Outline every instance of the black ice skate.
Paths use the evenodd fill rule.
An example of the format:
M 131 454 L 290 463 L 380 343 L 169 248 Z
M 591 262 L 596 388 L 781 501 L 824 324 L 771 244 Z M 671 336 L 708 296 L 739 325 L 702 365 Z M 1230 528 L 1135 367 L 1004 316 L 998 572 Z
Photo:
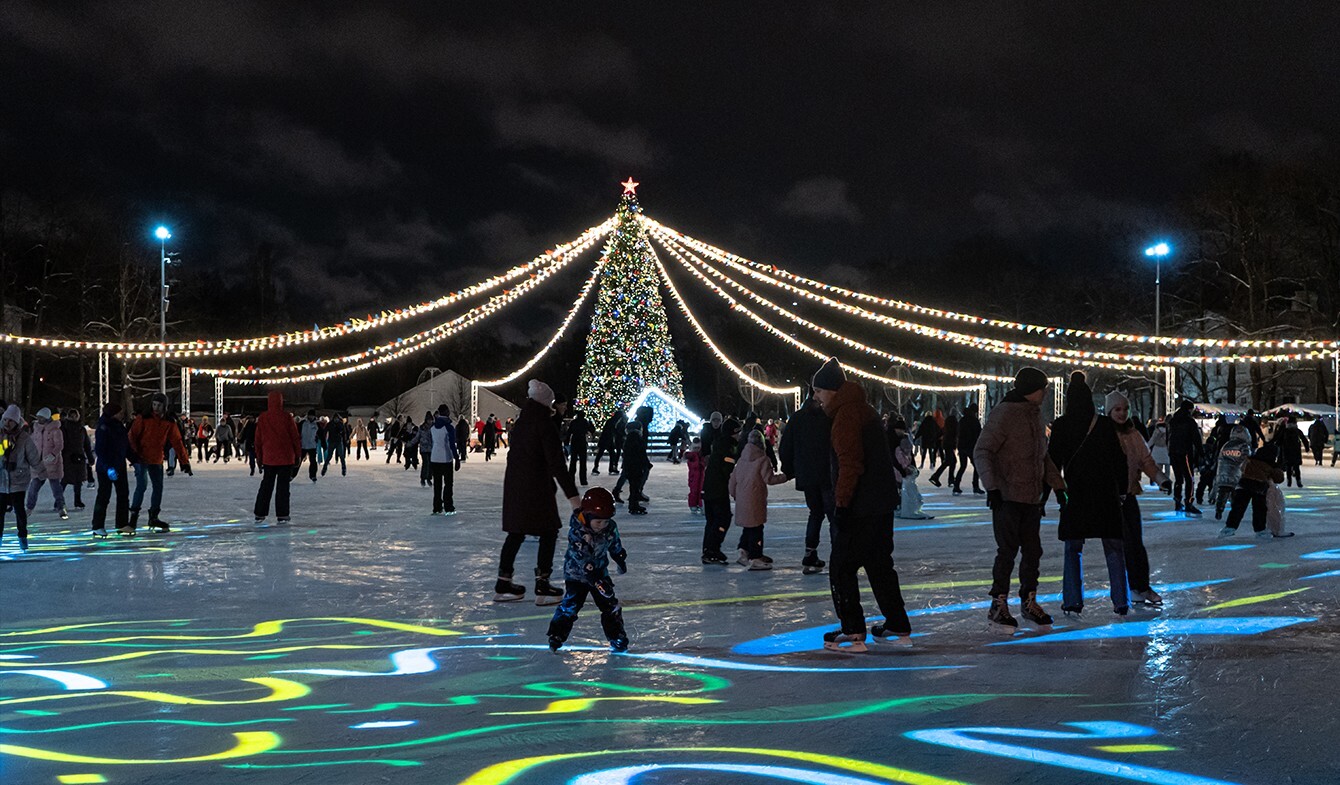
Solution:
M 844 633 L 840 629 L 823 634 L 824 646 L 825 650 L 853 653 L 863 653 L 868 651 L 865 633 Z
M 510 576 L 504 577 L 500 575 L 495 584 L 495 602 L 511 602 L 523 600 L 525 595 L 525 588 L 510 581 Z
M 871 626 L 871 633 L 876 640 L 886 642 L 896 646 L 907 647 L 912 647 L 912 642 L 911 631 L 896 631 L 882 623 Z
M 562 639 L 555 635 L 548 635 L 548 641 L 549 649 L 553 652 L 558 652 L 564 642 Z
M 826 564 L 823 560 L 819 559 L 816 551 L 808 551 L 802 561 L 802 572 L 806 575 L 812 575 L 822 572 Z
M 730 562 L 722 551 L 712 551 L 702 553 L 702 563 L 705 565 L 725 565 Z
M 1053 619 L 1040 605 L 1036 599 L 1036 593 L 1032 592 L 1022 601 L 1021 616 L 1039 631 L 1048 632 L 1052 630 Z
M 558 604 L 563 596 L 563 591 L 554 586 L 550 583 L 548 574 L 537 576 L 534 589 L 535 593 L 535 604 L 538 606 L 544 606 Z
M 168 523 L 160 519 L 155 516 L 150 519 L 148 526 L 151 531 L 166 533 L 170 531 L 170 527 Z
M 610 651 L 613 653 L 623 653 L 627 651 L 629 646 L 629 639 L 625 636 L 621 636 L 610 640 Z
M 1008 605 L 1008 598 L 1005 594 L 994 598 L 988 614 L 989 629 L 994 632 L 1005 635 L 1014 635 L 1018 629 L 1018 621 L 1011 615 Z

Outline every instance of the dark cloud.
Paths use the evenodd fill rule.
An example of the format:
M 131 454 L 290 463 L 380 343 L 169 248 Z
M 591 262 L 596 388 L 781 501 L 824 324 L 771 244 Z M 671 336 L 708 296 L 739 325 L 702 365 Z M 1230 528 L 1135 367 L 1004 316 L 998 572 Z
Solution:
M 508 147 L 527 148 L 531 147 L 604 159 L 616 164 L 632 166 L 650 166 L 662 155 L 643 129 L 600 122 L 586 115 L 574 106 L 557 103 L 545 103 L 527 106 L 508 104 L 499 107 L 494 117 L 494 123 L 501 143 Z
M 779 206 L 779 212 L 788 216 L 820 220 L 834 220 L 857 224 L 861 218 L 860 212 L 848 195 L 848 186 L 845 181 L 832 177 L 812 177 L 796 183 L 790 190 Z

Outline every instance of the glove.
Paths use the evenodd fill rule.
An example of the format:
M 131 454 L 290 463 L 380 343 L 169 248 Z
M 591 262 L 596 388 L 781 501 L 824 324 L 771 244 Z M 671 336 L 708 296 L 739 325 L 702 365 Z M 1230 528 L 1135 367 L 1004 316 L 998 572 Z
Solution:
M 193 476 L 193 472 L 189 464 L 182 464 L 181 468 L 184 474 L 188 476 Z
M 1165 480 L 1160 486 L 1161 491 L 1167 495 L 1171 495 L 1174 486 L 1171 480 Z
M 1064 509 L 1068 503 L 1068 493 L 1064 490 L 1056 490 L 1055 493 L 1059 508 Z
M 987 490 L 986 497 L 986 503 L 989 509 L 995 510 L 1003 500 L 1001 492 L 997 489 Z
M 461 463 L 458 459 L 454 463 L 454 470 L 456 471 L 460 471 L 461 469 Z
M 611 556 L 612 560 L 616 563 L 618 572 L 620 574 L 627 574 L 627 568 L 626 563 L 627 557 L 627 553 L 625 551 L 618 554 L 612 554 Z
M 112 468 L 108 468 L 106 472 L 108 479 L 113 482 L 117 481 L 119 475 L 116 469 Z

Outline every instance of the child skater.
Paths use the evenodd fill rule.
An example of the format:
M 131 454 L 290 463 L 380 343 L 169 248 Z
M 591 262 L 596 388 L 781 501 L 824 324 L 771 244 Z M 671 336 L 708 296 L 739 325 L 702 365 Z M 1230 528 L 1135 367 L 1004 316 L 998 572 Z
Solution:
M 772 570 L 772 559 L 763 553 L 763 531 L 767 515 L 768 486 L 788 482 L 788 476 L 774 472 L 765 450 L 765 437 L 761 431 L 754 429 L 748 432 L 747 443 L 729 479 L 728 492 L 736 500 L 735 519 L 741 531 L 738 547 L 739 551 L 737 562 L 753 571 Z
M 593 487 L 585 493 L 579 510 L 573 511 L 568 532 L 568 548 L 564 561 L 565 592 L 548 629 L 548 640 L 551 651 L 557 652 L 566 640 L 588 595 L 601 611 L 601 622 L 612 652 L 625 652 L 629 643 L 623 622 L 621 611 L 608 570 L 610 560 L 614 561 L 620 574 L 626 574 L 627 551 L 622 546 L 614 516 L 614 498 L 605 488 Z
M 684 455 L 688 468 L 688 505 L 692 514 L 702 514 L 702 491 L 705 474 L 705 459 L 702 453 L 702 442 L 700 437 L 693 437 L 690 449 Z

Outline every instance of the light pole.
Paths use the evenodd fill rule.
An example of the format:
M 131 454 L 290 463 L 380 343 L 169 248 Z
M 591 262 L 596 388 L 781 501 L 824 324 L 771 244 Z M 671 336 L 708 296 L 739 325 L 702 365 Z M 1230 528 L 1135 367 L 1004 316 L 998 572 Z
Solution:
M 1154 338 L 1161 337 L 1161 262 L 1172 250 L 1167 242 L 1160 242 L 1145 249 L 1144 254 L 1155 259 L 1156 264 L 1154 330 Z M 1162 410 L 1160 404 L 1160 389 L 1156 382 L 1155 389 L 1155 395 L 1154 408 L 1156 417 Z M 1156 353 L 1161 352 L 1157 343 L 1155 349 Z
M 165 241 L 171 238 L 171 233 L 166 226 L 159 225 L 153 234 L 160 242 L 160 344 L 165 344 L 166 328 L 166 312 L 168 304 L 168 293 L 166 279 L 166 266 L 168 260 L 165 249 Z M 160 393 L 166 395 L 166 359 L 164 354 L 160 354 Z

